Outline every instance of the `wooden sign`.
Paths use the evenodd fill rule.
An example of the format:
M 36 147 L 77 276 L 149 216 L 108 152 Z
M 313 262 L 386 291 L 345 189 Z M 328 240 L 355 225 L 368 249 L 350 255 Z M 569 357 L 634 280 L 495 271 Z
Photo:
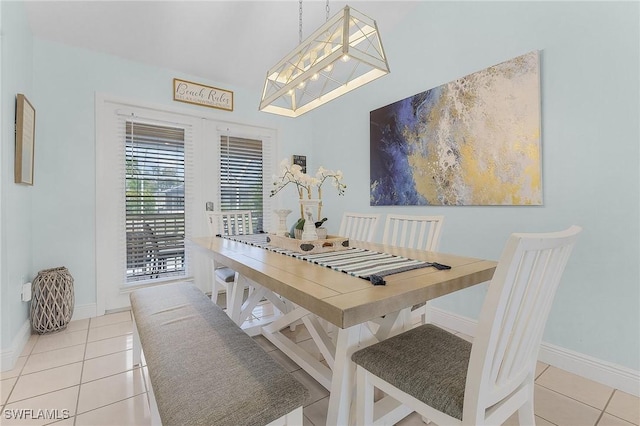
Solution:
M 214 108 L 230 111 L 233 111 L 233 92 L 231 91 L 174 78 L 173 81 L 173 99 L 177 101 L 204 106 Z

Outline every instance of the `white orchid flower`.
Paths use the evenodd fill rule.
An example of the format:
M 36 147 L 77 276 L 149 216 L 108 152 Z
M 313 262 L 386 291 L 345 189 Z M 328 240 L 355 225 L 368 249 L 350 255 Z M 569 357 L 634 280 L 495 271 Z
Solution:
M 281 172 L 279 176 L 273 175 L 273 183 L 274 187 L 270 192 L 272 197 L 290 183 L 296 184 L 299 197 L 302 198 L 305 191 L 308 198 L 311 198 L 313 187 L 317 188 L 318 198 L 322 199 L 322 186 L 327 179 L 332 180 L 332 185 L 338 189 L 338 194 L 343 196 L 346 185 L 341 183 L 343 176 L 342 171 L 333 171 L 320 166 L 314 177 L 302 172 L 302 167 L 297 164 L 291 164 L 287 158 L 281 161 L 280 166 Z

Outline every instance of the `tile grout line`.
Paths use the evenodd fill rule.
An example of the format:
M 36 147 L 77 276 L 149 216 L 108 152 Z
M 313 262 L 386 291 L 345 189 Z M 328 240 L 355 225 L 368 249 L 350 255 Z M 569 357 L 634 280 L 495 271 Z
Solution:
M 24 369 L 32 355 L 37 355 L 42 353 L 49 352 L 49 351 L 38 352 L 34 354 L 33 351 L 37 343 L 37 341 L 29 351 L 27 355 L 25 355 L 26 359 L 17 376 L 15 377 L 16 381 L 12 387 L 7 397 L 7 401 L 2 407 L 3 411 L 6 406 L 10 404 L 9 400 L 20 378 L 31 374 L 35 374 L 40 372 L 49 370 L 67 365 L 73 364 L 76 362 L 65 364 L 61 366 L 48 368 L 32 372 L 33 373 L 24 373 Z M 34 395 L 11 402 L 11 404 L 18 403 L 32 398 L 41 397 L 48 394 L 62 390 L 68 389 L 73 387 L 76 385 L 73 385 L 50 391 L 42 394 Z M 36 340 L 39 340 L 41 334 L 32 334 L 32 336 L 36 336 Z M 80 346 L 78 345 L 71 345 L 74 346 Z
M 83 413 L 78 413 L 74 416 L 77 420 L 78 415 L 84 415 L 91 412 L 105 408 L 118 403 L 144 395 L 146 396 L 146 392 L 142 392 L 128 397 L 117 400 L 104 405 L 99 406 L 86 411 L 81 412 Z
M 565 394 L 556 390 L 543 385 L 539 383 L 534 383 L 537 385 L 556 394 L 563 396 L 581 404 L 598 411 L 604 411 L 604 408 L 602 409 L 594 406 L 590 404 L 583 401 L 581 401 L 571 396 Z
M 70 362 L 63 364 L 50 367 L 44 368 L 30 372 L 24 372 L 24 367 L 19 376 L 26 376 L 43 372 L 54 369 L 77 363 L 84 361 L 81 358 L 81 360 Z M 84 343 L 80 344 L 63 347 L 58 349 L 54 349 L 50 351 L 39 352 L 31 355 L 30 357 L 47 353 L 47 352 L 51 352 L 66 349 L 72 348 L 76 346 L 84 345 Z M 26 361 L 25 366 L 26 368 Z
M 130 369 L 86 382 L 89 383 L 111 377 L 131 371 L 139 370 L 142 378 L 144 390 L 138 394 L 112 402 L 108 404 L 98 407 L 79 414 L 84 414 L 104 408 L 139 396 L 144 395 L 147 404 L 149 407 L 148 397 L 149 399 L 148 389 L 144 371 L 142 364 L 141 362 L 137 367 L 134 366 Z M 131 349 L 126 349 L 123 351 L 118 351 L 113 353 L 126 352 Z M 76 413 L 76 417 L 73 422 L 77 421 L 77 415 L 80 413 Z M 130 318 L 129 322 L 133 322 L 132 318 Z M 113 354 L 101 355 L 104 356 L 111 355 Z M 123 321 L 118 323 L 128 322 L 127 321 Z M 100 357 L 94 357 L 93 360 Z M 125 336 L 130 333 L 126 333 Z M 105 338 L 100 340 L 106 340 Z M 119 336 L 113 336 L 116 337 L 121 337 Z
M 74 419 L 74 426 L 77 421 L 78 415 L 92 412 L 126 400 L 134 398 L 141 395 L 145 395 L 148 401 L 148 395 L 147 386 L 142 365 L 141 363 L 138 367 L 132 366 L 132 368 L 116 373 L 85 382 L 85 384 L 90 383 L 107 378 L 139 369 L 143 381 L 144 391 L 135 395 L 115 401 L 108 403 L 110 404 L 103 405 L 81 413 L 79 413 L 79 403 L 80 391 L 79 391 L 75 418 Z M 133 349 L 126 349 L 123 351 L 117 351 L 112 353 L 90 358 L 90 360 L 96 359 L 105 356 L 107 356 L 122 352 L 126 352 Z M 90 342 L 88 342 L 88 333 L 87 336 L 87 344 L 116 337 L 126 336 L 131 333 L 127 333 L 122 335 L 98 340 Z M 122 321 L 111 324 L 106 324 L 105 326 L 120 324 L 127 322 L 132 322 L 132 317 L 127 321 Z M 84 368 L 84 363 L 87 359 L 83 358 L 83 370 Z M 83 384 L 81 376 L 80 387 Z M 97 329 L 104 326 L 96 326 Z M 85 350 L 85 357 L 86 357 L 86 348 Z
M 558 426 L 558 424 L 550 421 L 550 420 L 547 419 L 539 415 L 536 415 L 534 412 L 534 417 L 536 417 L 536 416 L 555 426 Z
M 534 382 L 535 383 L 542 375 L 545 372 L 549 369 L 550 365 L 548 363 L 547 366 L 535 377 Z M 534 372 L 535 374 L 535 371 Z
M 91 328 L 91 324 L 94 318 L 89 318 L 89 321 L 86 334 L 85 341 L 85 348 L 83 356 L 82 363 L 81 372 L 78 387 L 78 394 L 76 400 L 76 407 L 74 411 L 73 425 L 75 426 L 77 421 L 77 417 L 79 409 L 79 402 L 82 389 L 82 379 L 84 372 L 85 363 L 87 350 L 89 333 Z
M 25 362 L 25 365 L 21 368 L 21 372 L 16 376 L 12 378 L 16 378 L 22 377 L 43 372 L 62 367 L 73 364 L 79 363 L 83 363 L 88 360 L 94 360 L 99 358 L 116 354 L 121 352 L 125 352 L 132 349 L 129 348 L 103 354 L 89 358 L 86 358 L 87 345 L 95 342 L 88 342 L 75 345 L 67 346 L 61 348 L 55 349 L 48 351 L 39 352 L 28 356 L 29 359 L 32 356 L 44 354 L 50 352 L 66 349 L 72 348 L 78 346 L 85 345 L 84 357 L 80 360 L 66 363 L 65 364 L 57 365 L 29 372 L 24 372 L 28 358 Z M 114 336 L 114 338 L 127 336 L 129 333 L 118 336 Z M 99 379 L 94 379 L 87 382 L 91 382 Z M 11 379 L 11 378 L 3 379 L 3 380 L 7 380 Z M 108 340 L 107 338 L 102 340 Z M 130 371 L 129 369 L 124 371 Z
M 26 357 L 25 361 L 20 370 L 15 378 L 16 379 L 10 390 L 5 402 L 2 406 L 3 413 L 6 406 L 9 405 L 9 401 L 11 397 L 20 378 L 22 377 L 24 369 L 28 362 L 40 336 L 39 334 L 33 334 L 32 332 L 31 336 L 36 336 L 36 341 L 25 356 Z
M 613 390 L 600 414 L 597 420 L 596 421 L 595 425 L 598 425 L 600 421 L 604 415 L 607 408 L 613 398 L 614 395 L 616 391 L 616 389 L 613 389 Z

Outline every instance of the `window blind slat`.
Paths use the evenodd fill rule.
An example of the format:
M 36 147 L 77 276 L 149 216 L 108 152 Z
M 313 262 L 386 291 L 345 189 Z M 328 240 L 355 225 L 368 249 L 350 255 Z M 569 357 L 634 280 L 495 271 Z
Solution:
M 221 136 L 220 143 L 220 201 L 222 210 L 252 210 L 253 225 L 254 231 L 260 231 L 264 229 L 263 200 L 263 182 L 264 178 L 263 157 L 263 144 L 261 140 L 248 139 L 229 136 Z

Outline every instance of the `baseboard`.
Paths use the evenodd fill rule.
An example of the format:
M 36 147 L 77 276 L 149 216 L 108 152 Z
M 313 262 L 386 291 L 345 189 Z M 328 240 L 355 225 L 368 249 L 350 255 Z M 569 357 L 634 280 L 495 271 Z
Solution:
M 596 358 L 543 342 L 540 349 L 539 360 L 544 363 L 549 364 L 562 369 L 623 391 L 630 394 L 640 397 L 640 372 L 618 365 L 600 360 Z
M 97 317 L 97 303 L 91 303 L 93 304 L 77 305 L 74 306 L 74 311 L 72 316 L 71 321 L 83 319 Z
M 542 342 L 539 354 L 539 361 L 570 372 L 636 396 L 640 396 L 640 372 L 564 348 L 544 342 Z M 467 335 L 475 336 L 477 321 L 430 305 L 426 313 L 430 322 Z
M 31 333 L 31 326 L 30 321 L 28 318 L 23 324 L 11 344 L 10 348 L 4 349 L 0 352 L 0 371 L 8 371 L 14 368 L 16 362 L 28 341 Z
M 428 322 L 443 326 L 460 333 L 466 334 L 470 336 L 475 336 L 475 332 L 477 324 L 477 320 L 466 317 L 429 305 L 427 308 L 427 316 Z

